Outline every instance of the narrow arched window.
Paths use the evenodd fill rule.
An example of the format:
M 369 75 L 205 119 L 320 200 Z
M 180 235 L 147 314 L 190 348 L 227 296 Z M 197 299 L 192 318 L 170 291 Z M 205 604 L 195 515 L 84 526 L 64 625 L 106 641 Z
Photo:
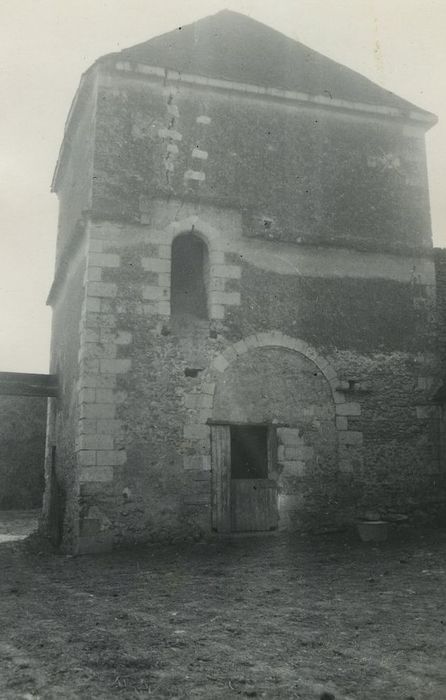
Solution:
M 208 319 L 207 284 L 208 253 L 206 244 L 196 235 L 192 233 L 179 235 L 173 242 L 172 249 L 171 278 L 171 316 L 192 316 L 204 319 Z

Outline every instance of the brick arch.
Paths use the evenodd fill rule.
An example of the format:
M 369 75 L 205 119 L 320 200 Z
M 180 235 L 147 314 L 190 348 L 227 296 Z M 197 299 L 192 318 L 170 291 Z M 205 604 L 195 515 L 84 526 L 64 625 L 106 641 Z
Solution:
M 348 421 L 349 416 L 357 417 L 361 414 L 360 404 L 346 402 L 337 373 L 333 366 L 311 346 L 299 339 L 293 338 L 278 331 L 270 331 L 249 336 L 231 345 L 213 359 L 208 370 L 203 375 L 201 385 L 192 392 L 185 394 L 185 404 L 190 412 L 184 428 L 184 438 L 208 442 L 210 433 L 209 422 L 213 415 L 216 386 L 215 378 L 226 370 L 234 360 L 247 353 L 252 349 L 261 348 L 281 348 L 301 354 L 314 363 L 325 378 L 330 387 L 335 409 L 335 417 L 339 449 L 348 447 L 361 448 L 363 437 L 362 432 L 354 430 L 349 430 Z M 353 469 L 351 458 L 344 454 L 339 456 L 339 467 L 340 471 L 351 473 Z M 210 443 L 204 460 L 210 460 Z
M 215 228 L 197 216 L 191 216 L 180 220 L 172 222 L 166 229 L 167 238 L 166 243 L 170 245 L 177 236 L 184 234 L 193 233 L 202 239 L 207 245 L 210 252 L 219 249 L 217 244 L 222 238 L 221 233 Z
M 210 372 L 224 372 L 231 362 L 251 349 L 273 347 L 282 348 L 302 354 L 316 365 L 329 384 L 334 402 L 337 405 L 345 402 L 345 398 L 339 390 L 340 381 L 332 365 L 313 348 L 303 341 L 286 335 L 278 331 L 272 331 L 252 335 L 229 346 L 226 350 L 215 357 L 211 364 Z

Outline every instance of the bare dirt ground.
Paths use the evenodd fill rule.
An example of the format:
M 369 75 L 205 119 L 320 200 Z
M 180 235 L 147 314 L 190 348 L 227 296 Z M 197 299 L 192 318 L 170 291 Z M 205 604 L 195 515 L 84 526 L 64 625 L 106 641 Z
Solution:
M 444 700 L 446 696 L 446 587 L 446 531 L 426 531 L 416 534 L 404 530 L 379 546 L 361 544 L 353 534 L 307 538 L 274 536 L 241 538 L 213 543 L 146 547 L 105 555 L 73 558 L 42 551 L 25 541 L 0 544 L 0 699 L 35 698 L 58 700 L 93 699 L 197 698 L 204 700 L 245 697 L 318 699 L 323 690 L 333 693 L 337 700 Z
M 35 510 L 20 511 L 14 510 L 12 511 L 0 511 L 0 543 L 24 539 L 36 530 L 38 522 L 39 511 Z

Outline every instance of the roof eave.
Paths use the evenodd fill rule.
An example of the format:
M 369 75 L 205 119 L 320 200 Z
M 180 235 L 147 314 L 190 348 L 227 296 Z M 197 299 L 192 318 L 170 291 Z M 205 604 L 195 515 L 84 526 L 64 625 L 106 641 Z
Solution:
M 391 117 L 403 120 L 409 123 L 416 122 L 418 126 L 426 131 L 433 127 L 438 121 L 438 117 L 434 114 L 408 103 L 407 111 L 397 107 L 390 107 L 382 104 L 356 102 L 340 99 L 334 99 L 325 95 L 316 95 L 280 88 L 263 86 L 232 81 L 222 78 L 217 78 L 204 75 L 184 73 L 168 67 L 151 65 L 146 63 L 125 59 L 117 53 L 103 58 L 117 58 L 112 67 L 119 72 L 126 73 L 135 73 L 168 81 L 193 84 L 201 86 L 245 93 L 253 95 L 272 97 L 301 103 L 352 112 L 375 114 L 377 116 Z M 109 65 L 113 64 L 109 60 Z
M 128 74 L 129 72 L 174 82 L 179 82 L 247 94 L 270 97 L 298 103 L 346 111 L 400 119 L 408 123 L 414 123 L 425 132 L 432 128 L 438 121 L 437 115 L 408 104 L 413 109 L 403 110 L 398 108 L 375 104 L 333 99 L 324 95 L 312 95 L 280 88 L 268 87 L 231 81 L 226 79 L 214 78 L 208 76 L 182 73 L 167 67 L 156 66 L 123 59 L 117 52 L 100 57 L 82 76 L 67 116 L 62 143 L 51 183 L 51 192 L 57 193 L 63 175 L 65 163 L 69 155 L 70 137 L 74 124 L 82 109 L 85 97 L 92 88 L 87 84 L 92 75 L 96 74 L 99 68 L 108 67 Z

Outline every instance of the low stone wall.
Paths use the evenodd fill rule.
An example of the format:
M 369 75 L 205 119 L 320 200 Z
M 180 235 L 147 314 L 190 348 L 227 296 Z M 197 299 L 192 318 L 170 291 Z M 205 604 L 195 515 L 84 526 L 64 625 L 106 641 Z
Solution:
M 31 509 L 41 507 L 44 484 L 44 471 L 46 416 L 46 399 L 41 398 L 0 396 L 0 509 Z

